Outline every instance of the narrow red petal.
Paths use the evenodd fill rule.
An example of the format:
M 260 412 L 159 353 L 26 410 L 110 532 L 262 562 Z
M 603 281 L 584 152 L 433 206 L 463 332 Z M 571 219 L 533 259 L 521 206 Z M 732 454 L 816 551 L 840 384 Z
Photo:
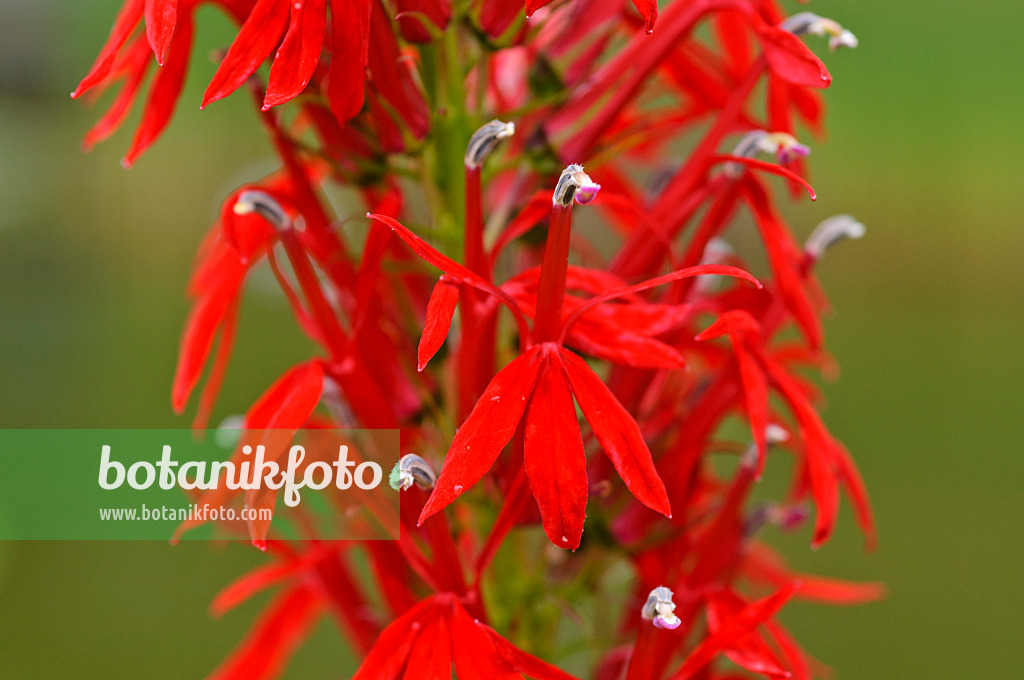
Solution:
M 582 358 L 566 350 L 561 350 L 557 356 L 567 376 L 576 400 L 591 426 L 596 438 L 630 491 L 641 503 L 662 514 L 671 517 L 671 508 L 664 485 L 654 465 L 651 455 L 636 422 Z
M 452 680 L 452 643 L 448 612 L 444 611 L 452 603 L 439 603 L 435 608 L 435 613 L 425 622 L 418 638 L 410 653 L 402 680 Z
M 331 60 L 328 75 L 328 99 L 331 110 L 339 123 L 344 124 L 360 112 L 363 107 L 365 99 L 364 89 L 366 60 L 363 48 L 363 28 L 355 0 L 331 0 L 332 25 L 331 46 Z
M 528 18 L 537 10 L 549 4 L 552 0 L 526 0 L 525 5 L 525 13 Z
M 473 619 L 460 605 L 456 604 L 452 624 L 452 649 L 456 675 L 459 680 L 521 680 L 521 677 L 497 650 L 489 635 L 484 631 L 484 626 Z
M 310 633 L 322 610 L 321 598 L 309 588 L 300 586 L 285 593 L 276 599 L 251 628 L 246 638 L 232 653 L 218 669 L 208 676 L 208 680 L 267 680 L 280 674 L 291 655 Z
M 197 411 L 192 426 L 193 430 L 201 430 L 207 427 L 221 387 L 234 346 L 237 325 L 239 298 L 236 297 L 225 314 L 209 374 L 200 395 Z
M 523 0 L 483 0 L 480 13 L 480 25 L 489 36 L 497 37 L 503 34 L 512 24 L 523 9 Z
M 146 101 L 143 116 L 132 143 L 122 162 L 125 167 L 129 167 L 156 139 L 162 132 L 170 120 L 183 86 L 189 62 L 193 36 L 193 24 L 190 16 L 177 24 L 176 34 L 167 56 L 166 65 L 159 69 L 154 79 Z
M 366 216 L 384 224 L 394 231 L 420 258 L 447 274 L 454 279 L 495 297 L 509 308 L 516 320 L 519 332 L 525 337 L 529 336 L 529 330 L 518 304 L 506 293 L 470 270 L 439 252 L 397 221 L 387 216 L 374 214 L 370 214 Z
M 775 615 L 792 596 L 796 589 L 796 585 L 791 584 L 774 594 L 754 602 L 741 611 L 738 615 L 716 632 L 705 638 L 686 659 L 681 669 L 671 676 L 670 680 L 685 680 L 692 677 L 712 660 L 714 656 L 730 646 L 735 642 Z
M 817 88 L 825 88 L 831 84 L 832 78 L 824 65 L 804 43 L 799 37 L 785 30 L 769 26 L 762 26 L 758 30 L 766 59 L 772 73 L 785 81 L 801 86 Z
M 758 462 L 756 474 L 759 478 L 764 468 L 767 452 L 766 430 L 768 425 L 769 403 L 769 386 L 763 370 L 752 347 L 757 347 L 756 343 L 761 334 L 760 324 L 744 310 L 732 310 L 723 314 L 715 322 L 696 337 L 699 342 L 728 333 L 732 338 L 734 351 L 744 391 L 744 399 L 753 437 L 758 451 Z
M 144 0 L 127 0 L 117 16 L 108 38 L 90 70 L 70 96 L 77 98 L 102 81 L 107 77 L 121 48 L 127 43 L 139 21 L 142 20 Z
M 140 38 L 131 46 L 125 59 L 126 67 L 125 80 L 116 98 L 104 114 L 90 129 L 85 135 L 82 142 L 83 149 L 89 151 L 98 143 L 104 140 L 114 133 L 123 122 L 136 98 L 151 63 L 148 44 Z
M 735 267 L 724 265 L 701 265 L 686 268 L 630 286 L 612 290 L 592 298 L 578 307 L 563 325 L 563 336 L 583 314 L 600 304 L 619 298 L 627 297 L 665 284 L 701 275 L 720 275 L 740 278 L 748 281 L 761 288 L 761 283 L 749 273 Z
M 282 104 L 299 95 L 305 88 L 312 76 L 320 59 L 326 28 L 326 0 L 295 0 L 292 7 L 290 24 L 280 47 L 275 55 L 268 80 L 267 89 L 263 104 L 263 110 Z
M 646 33 L 652 33 L 655 22 L 658 16 L 657 0 L 633 0 L 634 5 L 644 20 L 645 26 Z
M 244 84 L 270 54 L 279 41 L 288 21 L 290 3 L 274 0 L 258 0 L 245 20 L 205 91 L 201 107 L 205 107 L 215 101 L 227 96 Z
M 535 680 L 576 680 L 574 677 L 552 665 L 519 649 L 495 631 L 484 624 L 478 623 L 476 624 L 487 633 L 499 654 L 517 673 L 527 676 Z
M 200 299 L 193 308 L 186 322 L 180 345 L 179 356 L 172 388 L 172 406 L 177 414 L 182 412 L 192 391 L 198 382 L 213 344 L 216 334 L 227 314 L 238 288 L 229 284 Z
M 803 255 L 771 204 L 767 192 L 755 178 L 748 176 L 744 184 L 744 190 L 766 249 L 779 294 L 806 336 L 811 348 L 819 348 L 823 342 L 823 331 L 820 318 L 810 298 L 799 269 Z
M 255 594 L 278 583 L 285 578 L 306 566 L 304 562 L 296 560 L 284 562 L 277 562 L 263 565 L 241 576 L 219 592 L 215 597 L 210 606 L 210 612 L 214 617 L 219 617 L 250 598 Z
M 816 193 L 811 185 L 799 175 L 786 167 L 773 163 L 754 158 L 743 156 L 721 155 L 713 158 L 711 162 L 723 162 L 738 163 L 756 169 L 762 170 L 788 179 L 804 188 L 808 194 L 812 201 L 817 199 Z
M 549 358 L 542 367 L 526 415 L 524 463 L 531 489 L 539 507 L 544 530 L 550 541 L 560 547 L 574 550 L 579 547 L 584 525 L 588 492 L 585 454 L 572 394 L 561 367 Z
M 420 523 L 445 507 L 474 484 L 490 469 L 498 455 L 515 433 L 536 383 L 541 361 L 541 346 L 536 346 L 507 365 L 494 377 L 466 420 L 458 430 L 448 452 L 434 489 L 420 514 Z
M 722 652 L 732 662 L 752 672 L 779 678 L 789 677 L 790 673 L 782 667 L 776 655 L 764 640 L 754 632 L 738 638 Z M 707 616 L 709 633 L 713 634 L 721 630 L 747 606 L 735 593 L 726 590 L 707 599 Z
M 145 9 L 144 14 L 147 40 L 156 58 L 157 63 L 163 67 L 174 32 L 177 19 L 177 8 L 178 0 L 145 0 Z
M 322 364 L 319 360 L 314 360 L 292 367 L 274 383 L 247 412 L 245 420 L 245 429 L 300 429 L 312 414 L 322 394 L 324 375 Z
M 430 360 L 444 343 L 449 332 L 452 320 L 459 299 L 459 289 L 457 285 L 441 277 L 433 289 L 427 305 L 425 325 L 418 347 L 418 370 L 422 371 Z
M 432 620 L 436 608 L 434 598 L 429 598 L 424 600 L 387 626 L 378 638 L 371 651 L 367 655 L 351 680 L 398 680 L 406 664 L 413 645 L 416 642 L 422 628 Z

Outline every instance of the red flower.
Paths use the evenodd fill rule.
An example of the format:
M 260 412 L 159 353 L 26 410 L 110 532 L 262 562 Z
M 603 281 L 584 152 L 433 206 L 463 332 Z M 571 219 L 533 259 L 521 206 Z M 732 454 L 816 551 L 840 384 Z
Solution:
M 578 307 L 563 326 L 561 318 L 567 266 L 572 201 L 589 202 L 598 189 L 577 165 L 568 167 L 555 190 L 551 227 L 538 287 L 537 312 L 529 339 L 538 343 L 497 373 L 455 436 L 433 492 L 420 517 L 421 522 L 448 505 L 482 478 L 514 435 L 525 415 L 524 465 L 548 538 L 556 545 L 574 550 L 580 546 L 587 498 L 586 458 L 573 403 L 575 397 L 597 440 L 632 494 L 646 506 L 671 518 L 669 500 L 638 425 L 583 359 L 561 347 L 566 333 L 588 308 L 663 284 L 702 274 L 726 274 L 757 281 L 746 273 L 731 267 L 709 266 L 691 268 L 598 296 Z M 424 259 L 446 272 L 432 297 L 428 312 L 450 316 L 454 310 L 451 289 L 455 280 L 498 297 L 511 308 L 525 331 L 524 315 L 509 296 L 435 250 L 390 217 L 370 215 L 395 231 Z M 440 329 L 448 329 L 447 321 L 428 317 L 425 346 L 428 350 L 439 346 Z M 426 364 L 423 351 L 419 363 Z

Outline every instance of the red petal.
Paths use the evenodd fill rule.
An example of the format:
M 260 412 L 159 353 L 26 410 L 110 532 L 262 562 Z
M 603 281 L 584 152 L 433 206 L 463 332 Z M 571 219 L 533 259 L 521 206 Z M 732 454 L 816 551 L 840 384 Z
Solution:
M 725 656 L 738 665 L 753 672 L 775 677 L 789 677 L 790 673 L 780 666 L 779 660 L 765 641 L 753 631 L 739 638 L 723 651 Z M 721 630 L 747 606 L 735 593 L 726 590 L 707 599 L 707 616 L 709 632 L 713 634 Z
M 537 680 L 576 680 L 573 676 L 517 648 L 491 628 L 481 623 L 475 624 L 487 633 L 498 652 L 505 662 L 517 672 Z
M 652 33 L 654 24 L 658 16 L 657 0 L 633 0 L 634 5 L 644 20 L 645 24 L 645 29 L 647 33 Z
M 345 123 L 358 114 L 363 107 L 365 96 L 364 90 L 366 59 L 363 43 L 363 35 L 368 29 L 363 27 L 358 8 L 354 0 L 331 0 L 332 28 L 331 59 L 328 76 L 328 97 L 330 107 L 339 123 Z
M 145 0 L 145 23 L 147 40 L 152 49 L 158 64 L 163 66 L 172 38 L 177 18 L 177 0 Z
M 767 192 L 755 178 L 748 176 L 744 184 L 745 192 L 767 252 L 777 288 L 785 304 L 804 333 L 812 348 L 819 348 L 823 341 L 823 331 L 818 313 L 810 299 L 799 269 L 803 255 L 770 203 Z
M 480 25 L 489 36 L 498 37 L 508 29 L 522 10 L 523 6 L 522 0 L 483 0 L 480 13 Z
M 518 426 L 534 388 L 541 362 L 541 346 L 536 346 L 526 353 L 516 358 L 495 375 L 465 421 L 457 432 L 446 457 L 434 489 L 420 515 L 420 523 L 445 507 L 480 479 L 490 468 L 504 446 L 510 441 Z
M 734 352 L 739 369 L 744 391 L 744 398 L 753 438 L 758 449 L 758 463 L 756 474 L 759 478 L 763 470 L 767 452 L 766 430 L 768 425 L 769 397 L 769 387 L 762 368 L 750 347 L 756 347 L 761 331 L 760 326 L 750 314 L 741 310 L 733 310 L 725 313 L 710 326 L 695 338 L 700 341 L 716 337 L 726 333 L 732 335 Z
M 591 426 L 595 436 L 630 491 L 644 505 L 671 518 L 671 509 L 664 485 L 655 468 L 651 455 L 636 422 L 584 360 L 567 350 L 561 350 L 557 355 L 567 376 L 576 400 Z
M 845 482 L 847 490 L 852 501 L 858 524 L 866 535 L 867 549 L 874 549 L 877 539 L 873 516 L 866 486 L 850 454 L 842 444 L 837 443 L 835 448 L 837 469 Z
M 685 365 L 682 355 L 675 349 L 657 340 L 625 332 L 609 333 L 607 325 L 589 323 L 585 320 L 577 323 L 567 340 L 567 344 L 577 347 L 586 354 L 615 363 L 633 367 L 661 369 L 679 369 Z
M 549 4 L 552 0 L 526 0 L 525 7 L 525 13 L 528 18 L 537 10 Z
M 245 83 L 269 55 L 280 39 L 287 23 L 289 12 L 289 3 L 276 0 L 258 0 L 247 17 L 206 89 L 201 106 L 202 109 L 211 103 L 229 95 Z
M 451 0 L 396 0 L 395 7 L 398 13 L 396 18 L 403 36 L 408 41 L 418 43 L 428 43 L 432 41 L 431 31 L 438 30 L 443 30 L 447 27 L 451 14 Z
M 249 631 L 247 638 L 232 653 L 218 669 L 209 676 L 207 680 L 263 680 L 276 677 L 281 673 L 288 659 L 309 634 L 321 611 L 321 600 L 310 588 L 296 587 L 277 598 Z
M 794 583 L 774 594 L 757 601 L 748 606 L 719 630 L 705 638 L 687 658 L 680 670 L 669 680 L 684 680 L 694 675 L 711 661 L 713 657 L 775 615 L 790 598 L 797 588 Z
M 430 113 L 420 85 L 414 77 L 395 35 L 390 19 L 380 3 L 374 2 L 370 19 L 371 43 L 373 48 L 368 55 L 368 63 L 375 91 L 388 103 L 390 110 L 387 115 L 395 115 L 404 121 L 408 130 L 415 138 L 423 138 L 430 126 Z
M 513 314 L 516 320 L 520 334 L 524 337 L 529 336 L 529 330 L 524 317 L 516 302 L 506 293 L 455 261 L 442 254 L 394 219 L 383 215 L 368 214 L 367 217 L 379 221 L 393 230 L 419 257 L 461 283 L 468 285 L 497 298 L 503 302 Z
M 294 0 L 289 28 L 274 58 L 267 85 L 267 89 L 262 108 L 266 110 L 291 100 L 303 91 L 311 78 L 319 61 L 324 39 L 326 26 L 326 0 Z
M 411 650 L 423 627 L 432 621 L 435 608 L 435 598 L 427 598 L 385 628 L 351 680 L 397 680 L 405 666 Z
M 287 562 L 279 562 L 263 565 L 245 574 L 237 579 L 219 592 L 210 605 L 210 612 L 214 617 L 219 617 L 245 601 L 255 594 L 278 583 L 283 579 L 307 566 L 305 562 L 295 560 Z
M 200 396 L 197 411 L 192 426 L 193 430 L 206 429 L 223 381 L 233 349 L 237 326 L 239 299 L 236 297 L 225 315 L 210 371 Z
M 769 26 L 762 26 L 758 30 L 766 59 L 772 73 L 782 79 L 794 84 L 807 87 L 821 88 L 828 87 L 831 83 L 832 79 L 825 66 L 799 38 L 786 30 Z
M 70 96 L 77 98 L 107 77 L 118 53 L 127 42 L 143 15 L 143 8 L 144 0 L 127 0 L 118 14 L 107 40 L 97 57 L 92 67 Z
M 586 458 L 572 395 L 561 367 L 549 358 L 543 365 L 530 401 L 526 418 L 524 463 L 533 494 L 537 501 L 544 529 L 549 539 L 557 546 L 574 550 L 579 546 L 586 516 L 587 488 Z
M 459 292 L 458 286 L 447 280 L 442 276 L 433 289 L 427 305 L 425 326 L 418 346 L 418 370 L 422 371 L 430 360 L 442 346 L 449 332 L 453 316 L 458 302 Z
M 785 585 L 794 580 L 799 580 L 801 585 L 794 599 L 812 601 L 836 605 L 856 605 L 879 600 L 885 597 L 886 590 L 883 584 L 875 582 L 862 583 L 790 572 L 780 555 L 764 544 L 755 543 L 746 554 L 742 569 L 752 581 L 771 584 L 778 587 Z
M 147 43 L 140 38 L 130 48 L 124 60 L 126 67 L 126 78 L 116 98 L 104 114 L 90 129 L 83 138 L 82 146 L 84 150 L 89 151 L 98 143 L 109 137 L 122 124 L 134 101 L 152 61 L 149 57 L 149 48 Z
M 753 168 L 762 170 L 788 179 L 804 188 L 807 192 L 811 200 L 817 200 L 817 196 L 812 186 L 798 174 L 783 166 L 773 163 L 754 158 L 743 156 L 721 155 L 713 158 L 711 162 L 727 162 L 738 163 Z
M 304 425 L 318 404 L 323 388 L 324 373 L 321 361 L 314 360 L 292 367 L 274 383 L 247 412 L 245 422 L 245 429 L 286 429 L 297 430 Z
M 427 620 L 408 658 L 403 680 L 452 680 L 452 641 L 448 623 L 450 618 L 443 608 L 453 606 L 449 602 L 444 604 L 439 603 L 435 608 L 435 613 Z
M 452 650 L 457 679 L 462 680 L 521 680 L 521 677 L 496 649 L 490 637 L 485 631 L 483 626 L 470 617 L 460 605 L 456 604 L 452 624 Z
M 749 273 L 735 267 L 723 265 L 701 265 L 686 268 L 633 285 L 623 288 L 612 290 L 592 298 L 577 308 L 564 324 L 562 334 L 566 334 L 573 324 L 585 313 L 596 306 L 614 299 L 630 296 L 634 294 L 676 281 L 701 275 L 719 275 L 730 276 L 747 280 L 760 288 L 762 287 L 759 281 Z
M 215 291 L 199 300 L 190 312 L 182 337 L 172 391 L 172 406 L 177 414 L 182 412 L 192 391 L 198 382 L 218 329 L 229 309 L 237 291 L 237 287 L 226 286 L 222 289 Z
M 175 38 L 168 53 L 166 65 L 157 72 L 149 92 L 141 121 L 131 145 L 122 162 L 125 167 L 129 167 L 156 139 L 168 124 L 182 90 L 189 62 L 193 36 L 193 25 L 191 17 L 187 17 L 178 24 Z

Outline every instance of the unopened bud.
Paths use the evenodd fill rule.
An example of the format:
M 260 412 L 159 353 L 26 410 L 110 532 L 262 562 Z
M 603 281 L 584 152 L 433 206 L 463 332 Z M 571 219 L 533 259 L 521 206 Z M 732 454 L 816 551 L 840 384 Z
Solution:
M 582 166 L 577 164 L 571 164 L 564 169 L 560 176 L 553 195 L 553 204 L 568 207 L 573 203 L 586 204 L 594 200 L 601 188 L 600 184 L 596 184 L 584 170 Z
M 672 600 L 673 594 L 671 590 L 664 586 L 659 586 L 651 591 L 641 611 L 641 615 L 644 620 L 651 621 L 656 628 L 669 629 L 675 629 L 681 624 L 681 620 L 674 614 L 676 606 Z
M 392 470 L 389 476 L 389 485 L 396 490 L 408 490 L 414 483 L 422 489 L 428 490 L 433 488 L 436 482 L 436 474 L 426 461 L 418 455 L 409 453 L 402 457 Z
M 510 137 L 516 132 L 514 123 L 508 123 L 498 120 L 492 120 L 481 127 L 472 135 L 464 158 L 465 166 L 469 168 L 479 168 L 496 146 L 500 140 Z
M 796 35 L 808 34 L 820 37 L 829 36 L 828 46 L 830 51 L 836 51 L 841 47 L 856 48 L 860 42 L 853 33 L 845 29 L 836 21 L 816 15 L 812 12 L 800 12 L 789 17 L 781 23 L 780 27 Z

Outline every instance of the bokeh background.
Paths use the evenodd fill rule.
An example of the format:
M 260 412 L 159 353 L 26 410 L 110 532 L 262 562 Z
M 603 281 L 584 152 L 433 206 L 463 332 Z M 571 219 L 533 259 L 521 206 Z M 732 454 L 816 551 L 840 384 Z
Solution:
M 886 581 L 891 593 L 883 603 L 850 610 L 791 605 L 783 617 L 810 651 L 836 668 L 836 678 L 1016 679 L 1024 676 L 1020 628 L 1024 603 L 1024 493 L 1024 359 L 1024 235 L 1023 44 L 1018 38 L 1024 15 L 1018 0 L 959 3 L 918 0 L 817 0 L 809 9 L 840 20 L 862 40 L 860 49 L 826 57 L 836 82 L 827 94 L 829 139 L 813 141 L 813 181 L 821 199 L 789 209 L 800 233 L 832 213 L 849 212 L 868 225 L 868 237 L 830 252 L 820 272 L 838 313 L 827 325 L 828 343 L 844 369 L 840 380 L 827 386 L 827 421 L 854 453 L 872 492 L 880 529 L 880 548 L 865 555 L 847 507 L 836 539 L 817 553 L 806 549 L 806 537 L 779 539 L 796 566 L 829 575 Z M 266 144 L 244 100 L 231 98 L 199 113 L 200 92 L 214 70 L 206 53 L 227 43 L 230 27 L 216 11 L 203 11 L 191 79 L 176 118 L 160 142 L 127 174 L 118 164 L 133 125 L 88 156 L 79 152 L 79 138 L 97 116 L 67 98 L 106 35 L 119 1 L 0 0 L 0 427 L 180 427 L 188 424 L 169 409 L 169 389 L 180 328 L 187 310 L 183 290 L 195 248 L 229 189 L 273 167 Z M 26 542 L 0 544 L 0 676 L 12 678 L 203 678 L 239 639 L 264 600 L 259 599 L 216 621 L 205 610 L 216 590 L 260 559 L 245 546 Z M 271 282 L 257 277 L 247 292 L 237 347 L 222 400 L 222 412 L 238 411 L 308 349 Z M 328 622 L 290 667 L 287 678 L 345 678 L 352 667 Z

